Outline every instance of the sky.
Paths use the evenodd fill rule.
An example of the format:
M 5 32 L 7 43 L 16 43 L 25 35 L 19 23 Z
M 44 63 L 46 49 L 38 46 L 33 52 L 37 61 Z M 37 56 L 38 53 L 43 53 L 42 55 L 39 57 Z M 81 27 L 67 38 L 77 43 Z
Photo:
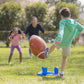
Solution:
M 84 4 L 84 0 L 77 0 L 80 1 L 83 6 Z

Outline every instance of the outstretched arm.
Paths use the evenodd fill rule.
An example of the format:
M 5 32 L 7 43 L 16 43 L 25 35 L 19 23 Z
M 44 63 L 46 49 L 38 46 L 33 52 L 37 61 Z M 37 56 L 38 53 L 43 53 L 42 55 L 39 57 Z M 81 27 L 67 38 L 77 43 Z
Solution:
M 51 33 L 48 31 L 44 31 L 44 35 L 45 34 Z

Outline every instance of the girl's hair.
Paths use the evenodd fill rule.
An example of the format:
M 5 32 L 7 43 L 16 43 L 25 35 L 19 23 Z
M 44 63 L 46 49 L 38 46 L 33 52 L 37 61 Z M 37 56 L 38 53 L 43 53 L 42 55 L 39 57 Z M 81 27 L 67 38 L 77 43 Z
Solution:
M 9 36 L 10 36 L 12 32 L 16 29 L 18 30 L 18 34 L 22 34 L 21 28 L 20 30 L 18 27 L 15 27 L 10 31 Z

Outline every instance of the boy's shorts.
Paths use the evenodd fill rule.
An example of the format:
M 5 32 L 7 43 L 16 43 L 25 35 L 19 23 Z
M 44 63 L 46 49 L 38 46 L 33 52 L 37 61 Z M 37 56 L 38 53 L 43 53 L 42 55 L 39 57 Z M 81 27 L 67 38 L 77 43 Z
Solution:
M 60 46 L 59 45 L 54 43 L 54 44 L 57 49 L 62 48 L 62 55 L 65 56 L 70 56 L 71 54 L 71 45 L 70 47 L 66 47 Z

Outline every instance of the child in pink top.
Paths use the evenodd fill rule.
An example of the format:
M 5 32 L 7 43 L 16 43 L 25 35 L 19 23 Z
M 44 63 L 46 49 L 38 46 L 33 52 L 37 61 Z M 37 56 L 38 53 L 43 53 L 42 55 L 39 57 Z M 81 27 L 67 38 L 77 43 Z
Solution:
M 11 41 L 11 50 L 8 62 L 9 65 L 13 54 L 14 49 L 17 48 L 18 52 L 19 50 L 20 56 L 20 62 L 22 65 L 22 50 L 21 49 L 19 40 L 23 38 L 25 38 L 25 36 L 22 31 L 17 28 L 14 28 L 11 32 L 9 36 L 9 40 Z

